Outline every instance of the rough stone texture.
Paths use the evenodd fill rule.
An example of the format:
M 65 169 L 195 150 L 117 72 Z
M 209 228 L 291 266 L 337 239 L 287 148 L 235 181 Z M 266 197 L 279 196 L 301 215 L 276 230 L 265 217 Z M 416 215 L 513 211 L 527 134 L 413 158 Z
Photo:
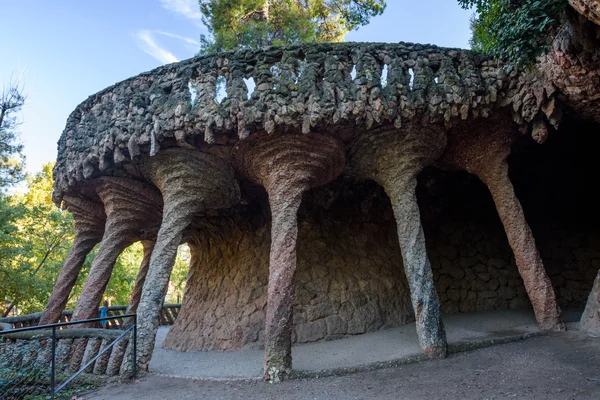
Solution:
M 546 79 L 559 90 L 559 96 L 562 102 L 576 115 L 600 123 L 600 95 L 597 90 L 600 85 L 600 77 L 598 70 L 600 63 L 600 27 L 584 17 L 573 12 L 568 12 L 565 16 L 558 32 L 555 36 L 550 51 L 545 55 L 541 57 L 540 69 Z
M 357 334 L 406 323 L 413 320 L 406 280 L 399 265 L 401 258 L 391 212 L 387 204 L 389 218 L 385 220 L 371 215 L 379 211 L 379 206 L 361 220 L 348 209 L 340 219 L 320 221 L 315 212 L 300 217 L 298 235 L 298 258 L 295 284 L 292 339 L 299 342 L 337 338 L 349 334 Z M 166 348 L 184 351 L 205 350 L 232 350 L 246 348 L 263 348 L 264 324 L 267 299 L 268 263 L 270 242 L 268 224 L 266 220 L 257 227 L 247 223 L 220 223 L 219 229 L 203 230 L 191 246 L 193 259 L 181 311 L 164 344 Z
M 431 265 L 427 255 L 425 239 L 415 190 L 417 183 L 417 176 L 425 166 L 432 164 L 443 152 L 446 142 L 446 137 L 442 130 L 405 127 L 404 129 L 360 138 L 351 148 L 350 169 L 360 177 L 374 180 L 381 184 L 390 198 L 396 221 L 398 236 L 404 267 L 411 293 L 412 304 L 415 314 L 417 332 L 421 349 L 432 358 L 446 357 L 447 349 L 445 333 L 440 313 L 438 297 L 434 284 Z
M 581 329 L 594 336 L 600 336 L 600 271 L 599 271 L 589 296 L 583 315 L 582 314 L 580 325 Z
M 537 249 L 534 237 L 524 215 L 521 205 L 516 197 L 512 183 L 509 178 L 507 158 L 510 153 L 510 147 L 515 138 L 514 127 L 502 120 L 491 121 L 496 125 L 486 133 L 483 129 L 465 132 L 459 128 L 451 132 L 447 151 L 437 164 L 444 168 L 465 170 L 479 177 L 489 189 L 506 232 L 510 246 L 513 250 L 518 268 L 533 306 L 539 326 L 543 329 L 564 330 L 564 325 L 553 288 Z
M 239 201 L 240 193 L 232 168 L 219 158 L 205 153 L 181 149 L 165 150 L 154 156 L 143 160 L 142 167 L 145 173 L 161 192 L 164 203 L 162 220 L 148 269 L 138 310 L 138 347 L 139 355 L 138 362 L 143 369 L 147 369 L 152 353 L 156 332 L 160 323 L 159 316 L 176 255 L 177 248 L 182 241 L 184 230 L 190 225 L 193 217 L 210 210 L 231 207 Z
M 67 304 L 71 292 L 87 256 L 97 243 L 101 241 L 104 231 L 106 216 L 102 204 L 82 196 L 68 195 L 64 197 L 64 207 L 73 215 L 75 236 L 72 247 L 65 261 L 43 313 L 38 324 L 45 324 L 56 323 L 59 319 Z
M 439 303 L 445 312 L 525 306 L 524 293 L 508 253 L 495 259 L 494 242 L 503 240 L 486 235 L 462 246 L 462 239 L 478 236 L 471 225 L 439 234 L 439 242 L 426 240 L 419 220 L 437 205 L 430 202 L 418 209 L 415 196 L 416 174 L 439 157 L 447 143 L 441 166 L 470 171 L 481 177 L 490 189 L 542 327 L 561 327 L 553 292 L 509 177 L 505 160 L 510 150 L 501 130 L 526 133 L 539 144 L 549 140 L 549 132 L 562 121 L 562 101 L 573 109 L 595 107 L 593 85 L 597 76 L 579 64 L 594 63 L 593 35 L 566 30 L 564 43 L 578 43 L 580 54 L 558 46 L 549 57 L 547 73 L 524 73 L 469 51 L 414 44 L 324 44 L 242 51 L 197 57 L 150 71 L 110 87 L 86 100 L 72 113 L 60 141 L 55 174 L 54 201 L 60 203 L 106 176 L 131 178 L 159 188 L 165 203 L 161 226 L 140 299 L 140 368 L 147 368 L 159 320 L 158 316 L 178 244 L 187 241 L 193 243 L 194 260 L 182 313 L 169 343 L 178 348 L 240 348 L 265 338 L 269 380 L 284 377 L 291 367 L 290 341 L 312 341 L 361 332 L 411 317 L 405 302 L 395 309 L 396 317 L 386 319 L 381 308 L 362 308 L 366 304 L 398 304 L 407 294 L 400 279 L 365 300 L 369 285 L 379 286 L 380 279 L 357 279 L 358 283 L 336 290 L 337 283 L 368 273 L 388 273 L 390 264 L 400 265 L 398 242 L 401 246 L 426 349 L 433 347 L 432 353 L 443 353 L 435 286 L 439 287 Z M 378 248 L 370 238 L 361 239 L 360 228 L 372 233 L 381 220 L 347 220 L 337 227 L 328 225 L 341 194 L 365 177 L 377 180 L 390 196 L 381 214 L 387 215 L 387 237 Z M 575 282 L 585 282 L 570 260 L 565 268 L 549 273 L 566 303 L 577 303 L 581 296 Z M 347 272 L 328 272 L 348 248 L 348 239 L 380 249 L 394 240 L 394 248 L 374 253 L 396 255 L 387 259 L 357 250 Z M 267 224 L 271 220 L 270 280 L 259 273 L 264 263 L 251 264 L 230 243 L 236 239 L 240 249 L 252 248 L 257 260 L 266 260 Z M 119 241 L 140 240 L 133 234 L 109 235 L 105 232 L 103 257 L 109 261 L 119 253 Z M 326 243 L 336 230 L 349 233 L 326 247 L 336 255 L 330 260 L 314 258 L 322 240 Z M 308 259 L 310 278 L 301 276 L 294 303 L 294 270 Z M 227 98 L 219 103 L 213 98 L 218 77 L 226 78 Z M 573 244 L 573 256 L 594 267 L 595 256 Z M 359 168 L 349 166 L 342 171 L 345 153 L 360 161 Z M 254 78 L 257 89 L 249 96 L 243 78 Z M 330 181 L 342 172 L 341 177 L 323 188 L 307 190 L 314 185 Z M 565 72 L 577 77 L 570 94 Z M 419 145 L 409 151 L 404 147 L 404 137 Z M 362 202 L 353 205 L 354 216 L 363 214 Z M 245 213 L 259 205 L 261 216 Z M 291 325 L 293 308 L 297 310 L 296 326 Z M 392 216 L 396 216 L 397 235 L 388 233 L 394 230 Z M 109 214 L 106 230 L 115 228 Z M 206 311 L 201 323 L 196 310 Z M 349 296 L 338 307 L 334 301 Z M 188 332 L 203 336 L 194 340 Z M 377 185 L 380 198 L 387 198 Z M 317 294 L 303 299 L 303 293 Z
M 312 187 L 328 183 L 339 175 L 344 167 L 345 155 L 342 141 L 332 137 L 320 134 L 297 134 L 277 137 L 273 135 L 254 135 L 236 146 L 234 156 L 234 165 L 253 181 L 263 186 L 267 190 L 271 214 L 271 241 L 267 305 L 265 320 L 265 380 L 276 383 L 290 375 L 292 365 L 291 345 L 292 341 L 294 279 L 296 271 L 297 213 L 301 203 L 303 193 Z
M 115 340 L 123 332 L 118 330 L 77 328 L 65 330 L 57 330 L 56 353 L 56 373 L 67 372 L 72 373 L 78 370 L 89 362 L 102 350 Z M 27 364 L 29 369 L 34 368 L 42 370 L 47 369 L 51 361 L 51 329 L 4 334 L 0 339 L 0 355 L 7 359 L 14 360 L 13 368 L 19 368 Z M 85 370 L 86 373 L 93 373 L 99 375 L 114 374 L 114 369 L 119 367 L 123 361 L 124 347 L 116 345 L 98 360 Z M 113 364 L 111 371 L 106 371 L 109 360 Z M 126 344 L 127 340 L 123 339 L 119 342 Z
M 299 212 L 298 258 L 294 300 L 294 341 L 305 342 L 321 337 L 326 340 L 403 324 L 414 319 L 397 237 L 393 211 L 389 200 L 382 188 L 373 182 L 350 183 L 340 178 L 334 183 L 308 191 Z M 420 200 L 428 252 L 443 314 L 525 308 L 531 305 L 501 223 L 495 212 L 488 190 L 478 179 L 467 174 L 429 169 L 420 179 Z M 193 259 L 181 312 L 165 343 L 166 348 L 184 351 L 254 349 L 263 347 L 264 325 L 268 272 L 269 236 L 266 199 L 260 208 L 250 208 L 236 221 L 216 219 L 202 228 L 192 249 Z M 600 263 L 600 236 L 535 224 L 533 228 L 546 267 L 557 294 L 560 306 L 564 308 L 583 308 Z M 466 199 L 474 199 L 472 204 L 460 204 L 467 209 L 483 210 L 488 217 L 451 216 L 460 205 L 450 203 L 441 214 L 430 215 L 430 205 L 447 204 L 452 193 Z M 432 176 L 436 179 L 430 190 L 441 191 L 442 198 L 429 199 L 422 196 Z M 542 190 L 532 201 L 534 205 L 550 196 Z M 472 182 L 471 186 L 461 186 L 460 182 Z M 478 199 L 483 196 L 489 200 L 485 203 Z
M 346 137 L 380 127 L 399 127 L 408 122 L 416 121 L 441 126 L 450 126 L 462 120 L 488 117 L 498 108 L 511 106 L 516 123 L 525 125 L 543 116 L 542 108 L 553 103 L 554 89 L 550 83 L 544 88 L 538 77 L 521 73 L 471 51 L 408 43 L 340 43 L 241 51 L 198 57 L 161 67 L 116 84 L 90 97 L 71 114 L 58 144 L 58 157 L 54 172 L 55 184 L 54 200 L 58 203 L 69 189 L 98 175 L 124 174 L 129 175 L 140 173 L 129 164 L 143 155 L 155 154 L 162 148 L 175 146 L 189 148 L 207 144 L 232 144 L 257 132 L 279 133 L 286 132 L 306 133 L 317 130 Z M 219 104 L 215 99 L 215 85 L 219 76 L 226 77 L 227 98 Z M 254 78 L 256 89 L 249 98 L 244 78 Z M 382 84 L 383 67 L 387 65 L 387 76 Z M 196 92 L 194 100 L 189 89 L 190 84 Z
M 73 320 L 79 320 L 97 317 L 98 308 L 107 285 L 117 258 L 124 249 L 136 241 L 155 237 L 162 214 L 162 200 L 158 191 L 153 187 L 142 182 L 124 178 L 111 178 L 106 177 L 98 179 L 97 193 L 104 205 L 107 219 L 104 235 L 83 287 L 82 292 L 73 313 Z
M 600 26 L 600 1 L 596 0 L 569 0 L 569 4 L 579 13 L 591 21 Z

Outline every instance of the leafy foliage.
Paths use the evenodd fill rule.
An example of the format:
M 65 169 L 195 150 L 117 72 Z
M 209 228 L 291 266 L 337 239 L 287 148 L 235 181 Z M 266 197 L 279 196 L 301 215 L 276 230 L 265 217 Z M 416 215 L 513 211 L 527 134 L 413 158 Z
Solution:
M 371 17 L 382 14 L 386 6 L 386 0 L 208 0 L 199 0 L 200 9 L 203 15 L 203 22 L 210 32 L 209 36 L 201 35 L 201 54 L 238 48 L 257 48 L 269 45 L 280 45 L 319 42 L 335 42 L 342 41 L 348 32 L 368 23 Z
M 66 211 L 58 209 L 51 201 L 53 162 L 43 166 L 42 171 L 27 178 L 28 190 L 23 194 L 0 195 L 0 296 L 8 302 L 16 304 L 19 312 L 25 314 L 43 310 L 74 239 L 72 216 Z M 104 296 L 116 305 L 127 305 L 144 255 L 141 243 L 136 243 L 124 250 L 116 263 Z M 181 246 L 173 269 L 168 302 L 175 302 L 182 297 L 189 267 L 189 249 L 185 246 Z M 73 290 L 67 307 L 71 309 L 75 306 L 96 251 L 94 250 L 88 256 Z
M 529 65 L 535 63 L 536 58 L 546 50 L 550 44 L 553 30 L 558 26 L 560 17 L 568 4 L 568 0 L 458 0 L 459 4 L 466 9 L 475 7 L 477 14 L 472 23 L 473 36 L 471 45 L 474 49 L 518 65 Z
M 19 136 L 16 128 L 18 124 L 16 116 L 19 112 L 24 104 L 25 98 L 19 85 L 11 80 L 6 88 L 0 93 L 0 191 L 5 189 L 8 186 L 18 182 L 23 179 L 24 158 L 22 153 L 23 147 L 19 140 Z
M 52 185 L 52 164 L 46 164 L 38 174 L 27 178 L 29 190 L 24 194 L 0 195 L 0 206 L 3 212 L 0 218 L 0 286 L 0 294 L 12 302 L 17 302 L 21 311 L 26 312 L 39 311 L 43 308 L 64 260 L 71 246 L 73 238 L 72 218 L 68 212 L 56 208 L 51 201 Z

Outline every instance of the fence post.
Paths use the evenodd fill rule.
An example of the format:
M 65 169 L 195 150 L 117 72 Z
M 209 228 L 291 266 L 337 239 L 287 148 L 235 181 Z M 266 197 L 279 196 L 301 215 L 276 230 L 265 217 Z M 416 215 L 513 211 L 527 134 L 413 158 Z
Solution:
M 134 315 L 133 337 L 133 360 L 132 371 L 132 375 L 134 379 L 137 377 L 137 314 Z
M 55 391 L 55 381 L 56 347 L 56 326 L 52 326 L 52 344 L 51 349 L 52 347 L 51 368 L 51 399 L 54 399 Z

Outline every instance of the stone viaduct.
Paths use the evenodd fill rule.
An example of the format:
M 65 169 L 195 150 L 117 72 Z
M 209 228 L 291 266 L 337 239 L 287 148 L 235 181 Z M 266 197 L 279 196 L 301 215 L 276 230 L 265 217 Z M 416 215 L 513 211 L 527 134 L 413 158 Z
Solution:
M 292 367 L 291 342 L 355 333 L 415 320 L 420 346 L 432 358 L 445 357 L 447 348 L 439 301 L 416 195 L 417 177 L 426 166 L 449 171 L 463 170 L 476 176 L 488 187 L 540 328 L 547 330 L 565 329 L 555 294 L 509 176 L 507 160 L 514 142 L 525 135 L 542 144 L 562 117 L 554 86 L 533 74 L 523 73 L 470 51 L 407 43 L 390 44 L 342 43 L 240 51 L 192 58 L 144 73 L 114 85 L 88 98 L 72 112 L 59 142 L 53 201 L 73 213 L 77 237 L 40 322 L 55 322 L 66 303 L 86 255 L 96 244 L 100 245 L 74 313 L 75 320 L 94 317 L 119 253 L 133 242 L 142 241 L 145 254 L 129 308 L 139 314 L 139 366 L 147 368 L 153 350 L 158 318 L 179 244 L 190 243 L 192 259 L 182 310 L 164 345 L 177 350 L 238 349 L 251 342 L 265 342 L 264 379 L 275 382 L 288 376 Z M 333 201 L 352 201 L 351 188 L 364 192 L 382 188 L 391 206 L 395 231 L 384 232 L 369 222 L 330 224 L 310 209 L 317 202 L 323 213 L 334 212 Z M 357 272 L 363 296 L 360 301 L 346 280 L 349 268 Z M 367 321 L 380 311 L 381 321 L 370 325 Z M 223 83 L 226 97 L 218 100 L 219 84 Z M 376 303 L 381 309 L 368 311 Z

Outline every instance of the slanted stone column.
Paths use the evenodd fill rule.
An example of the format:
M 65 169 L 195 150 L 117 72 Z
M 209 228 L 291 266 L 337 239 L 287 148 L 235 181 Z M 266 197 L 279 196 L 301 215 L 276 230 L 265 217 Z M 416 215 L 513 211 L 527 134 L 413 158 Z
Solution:
M 106 216 L 102 204 L 79 195 L 65 195 L 63 199 L 64 207 L 73 215 L 75 232 L 74 242 L 61 270 L 47 304 L 40 319 L 39 325 L 54 323 L 58 321 L 67 304 L 72 289 L 76 282 L 87 255 L 102 238 L 106 221 Z
M 600 271 L 599 271 L 591 291 L 583 314 L 580 321 L 580 328 L 591 336 L 600 337 Z
M 142 290 L 147 274 L 152 252 L 154 248 L 155 244 L 155 240 L 145 240 L 141 241 L 143 248 L 143 257 L 133 290 L 131 294 L 126 314 L 132 314 L 136 313 L 142 294 Z
M 86 280 L 79 300 L 73 314 L 73 320 L 79 320 L 97 317 L 98 308 L 107 285 L 117 258 L 124 249 L 136 241 L 150 238 L 155 236 L 161 220 L 161 197 L 159 191 L 143 182 L 125 178 L 114 178 L 104 177 L 98 186 L 97 192 L 104 205 L 107 218 L 105 230 L 103 238 Z
M 292 368 L 291 342 L 292 342 L 294 279 L 296 267 L 297 212 L 302 200 L 302 194 L 309 188 L 329 182 L 337 177 L 343 169 L 345 156 L 342 142 L 335 138 L 322 134 L 284 135 L 265 135 L 253 135 L 236 146 L 233 156 L 236 167 L 245 175 L 265 188 L 268 194 L 271 213 L 271 239 L 267 309 L 265 325 L 265 380 L 272 382 L 279 382 L 288 376 Z
M 444 358 L 447 353 L 447 346 L 445 330 L 440 314 L 440 306 L 434 283 L 431 265 L 427 255 L 425 239 L 415 192 L 417 181 L 417 176 L 425 166 L 432 164 L 442 153 L 446 144 L 446 135 L 439 129 L 412 126 L 401 130 L 362 136 L 352 147 L 350 153 L 350 169 L 357 177 L 374 180 L 383 186 L 390 199 L 396 220 L 399 243 L 402 255 L 405 273 L 409 284 L 419 344 L 423 352 L 432 358 Z
M 156 333 L 159 326 L 159 316 L 178 248 L 182 241 L 184 231 L 190 224 L 194 218 L 211 209 L 230 208 L 239 202 L 240 191 L 234 176 L 234 172 L 227 162 L 213 155 L 198 151 L 179 148 L 160 150 L 155 156 L 143 158 L 141 165 L 142 170 L 161 191 L 164 202 L 163 218 L 151 258 L 138 309 L 138 364 L 140 368 L 147 369 L 152 355 Z
M 533 307 L 539 327 L 544 330 L 564 330 L 564 325 L 551 282 L 546 272 L 531 230 L 526 220 L 520 203 L 516 196 L 508 174 L 509 170 L 507 161 L 516 132 L 514 125 L 510 120 L 490 119 L 470 122 L 469 129 L 457 128 L 450 133 L 448 148 L 438 163 L 442 168 L 467 171 L 479 177 L 489 189 L 515 257 L 516 264 Z

